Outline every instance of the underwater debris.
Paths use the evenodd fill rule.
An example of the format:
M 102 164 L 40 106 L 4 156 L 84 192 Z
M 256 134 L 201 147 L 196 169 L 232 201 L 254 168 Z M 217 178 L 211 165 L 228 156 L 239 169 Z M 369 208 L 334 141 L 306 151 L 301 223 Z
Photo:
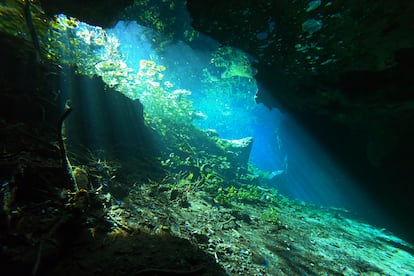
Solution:
M 84 212 L 87 210 L 90 205 L 90 199 L 88 190 L 84 189 L 79 189 L 79 190 L 73 193 L 69 193 L 70 199 L 67 206 L 68 206 L 77 210 Z
M 64 112 L 59 119 L 58 124 L 58 131 L 59 129 L 58 137 L 59 149 L 60 149 L 62 164 L 63 171 L 66 172 L 66 181 L 75 191 L 79 190 L 76 184 L 75 180 L 73 176 L 72 167 L 68 158 L 66 149 L 63 138 L 64 120 L 69 116 L 72 111 L 72 109 L 69 105 L 69 101 L 65 104 L 65 108 Z
M 75 167 L 72 172 L 76 186 L 79 191 L 82 190 L 88 190 L 89 188 L 88 184 L 89 184 L 88 174 L 86 170 L 82 168 L 78 167 Z

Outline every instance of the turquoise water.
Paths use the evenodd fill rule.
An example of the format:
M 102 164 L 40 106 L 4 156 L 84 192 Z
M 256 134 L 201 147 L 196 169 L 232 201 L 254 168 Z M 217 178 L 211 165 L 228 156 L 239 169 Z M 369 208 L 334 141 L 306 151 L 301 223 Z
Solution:
M 254 58 L 238 49 L 222 45 L 208 37 L 198 34 L 196 43 L 172 39 L 134 22 L 119 21 L 113 28 L 105 30 L 76 21 L 75 27 L 66 27 L 64 33 L 56 40 L 65 42 L 66 47 L 57 46 L 61 50 L 62 62 L 75 63 L 80 74 L 101 76 L 106 84 L 132 99 L 139 99 L 144 107 L 144 114 L 148 123 L 165 137 L 169 135 L 167 130 L 185 128 L 190 124 L 201 130 L 213 131 L 222 139 L 236 140 L 246 137 L 253 137 L 254 141 L 250 154 L 249 163 L 260 177 L 259 185 L 276 189 L 279 193 L 293 199 L 320 205 L 348 209 L 380 225 L 393 225 L 392 219 L 386 218 L 383 210 L 373 203 L 370 196 L 360 189 L 358 179 L 349 173 L 323 145 L 322 145 L 288 113 L 283 113 L 276 109 L 269 110 L 265 105 L 254 102 L 258 88 L 255 78 Z M 192 162 L 199 163 L 196 156 L 186 156 L 182 151 L 179 162 Z M 58 18 L 58 24 L 67 25 L 74 20 L 63 15 Z M 178 138 L 173 143 L 187 143 L 186 139 Z M 169 153 L 165 153 L 161 159 L 167 160 Z M 279 83 L 274 83 L 276 89 Z
M 182 41 L 172 41 L 146 27 L 141 26 L 134 22 L 119 21 L 114 28 L 106 30 L 80 22 L 73 28 L 67 28 L 59 40 L 64 40 L 70 47 L 74 40 L 79 44 L 69 52 L 70 56 L 62 50 L 63 59 L 78 64 L 80 73 L 88 75 L 99 75 L 107 84 L 132 99 L 138 99 L 144 104 L 144 113 L 156 124 L 170 120 L 166 127 L 172 127 L 172 120 L 177 127 L 189 123 L 200 129 L 216 132 L 220 138 L 232 140 L 253 136 L 254 141 L 249 160 L 251 165 L 260 170 L 264 176 L 260 185 L 275 188 L 282 194 L 298 200 L 328 206 L 340 207 L 358 211 L 367 209 L 370 217 L 376 217 L 375 208 L 367 197 L 357 189 L 357 184 L 326 150 L 289 115 L 255 102 L 255 98 L 258 88 L 254 77 L 256 70 L 252 65 L 254 59 L 238 49 L 220 45 L 213 40 L 200 34 L 196 46 Z M 72 20 L 62 15 L 57 21 L 63 25 Z
M 113 271 L 113 275 L 159 274 L 241 275 L 412 275 L 414 247 L 396 236 L 413 236 L 398 227 L 404 225 L 375 203 L 376 188 L 364 191 L 361 179 L 376 178 L 362 168 L 362 175 L 351 174 L 359 160 L 336 159 L 347 149 L 337 139 L 345 141 L 355 134 L 340 126 L 312 115 L 306 118 L 299 112 L 285 113 L 276 108 L 270 109 L 258 101 L 271 98 L 273 106 L 295 105 L 297 98 L 278 92 L 283 80 L 267 83 L 272 93 L 263 89 L 256 79 L 258 60 L 239 49 L 221 44 L 191 28 L 188 14 L 184 23 L 157 21 L 152 13 L 147 14 L 153 29 L 122 20 L 110 29 L 92 26 L 65 15 L 39 20 L 43 10 L 27 10 L 32 1 L 20 2 L 11 10 L 5 2 L 1 12 L 14 20 L 0 25 L 8 35 L 18 36 L 6 43 L 0 80 L 6 87 L 1 95 L 5 116 L 1 121 L 4 145 L 1 189 L 2 209 L 2 271 L 21 269 L 35 275 L 57 275 L 71 268 L 67 275 L 88 275 Z M 274 47 L 276 22 L 269 18 L 267 28 L 252 32 L 263 43 L 256 57 L 263 58 L 266 47 Z M 307 38 L 320 34 L 325 28 L 325 21 L 311 19 L 296 27 L 309 34 Z M 317 9 L 322 2 L 314 0 L 307 5 L 306 12 Z M 369 141 L 367 154 L 375 160 L 375 146 Z M 26 25 L 21 24 L 22 5 L 26 5 Z M 285 97 L 284 105 L 277 103 L 276 96 Z M 14 47 L 17 40 L 27 42 L 20 48 Z M 294 52 L 309 47 L 296 44 Z

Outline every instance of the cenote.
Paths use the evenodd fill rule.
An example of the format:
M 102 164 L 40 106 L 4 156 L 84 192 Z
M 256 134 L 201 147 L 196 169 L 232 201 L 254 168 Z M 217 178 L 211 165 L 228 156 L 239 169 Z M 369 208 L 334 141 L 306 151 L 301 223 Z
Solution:
M 414 275 L 414 226 L 413 211 L 414 133 L 413 26 L 414 5 L 400 1 L 368 3 L 357 1 L 295 1 L 261 0 L 257 1 L 133 0 L 84 1 L 0 0 L 0 111 L 1 148 L 0 163 L 0 211 L 1 275 Z

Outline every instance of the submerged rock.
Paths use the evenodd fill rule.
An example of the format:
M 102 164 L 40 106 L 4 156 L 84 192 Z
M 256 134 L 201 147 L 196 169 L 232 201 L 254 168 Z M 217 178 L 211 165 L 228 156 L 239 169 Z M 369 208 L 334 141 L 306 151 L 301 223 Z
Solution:
M 247 167 L 247 163 L 248 163 L 254 140 L 253 137 L 245 137 L 245 138 L 234 140 L 220 139 L 220 144 L 224 147 L 225 151 L 231 155 L 240 166 Z
M 321 0 L 314 0 L 310 2 L 309 1 L 307 8 L 306 7 L 306 12 L 309 12 L 318 8 L 321 4 Z
M 323 25 L 321 20 L 309 19 L 304 22 L 303 22 L 302 26 L 302 30 L 305 32 L 309 33 L 311 35 L 316 32 L 320 30 L 322 28 L 322 24 Z

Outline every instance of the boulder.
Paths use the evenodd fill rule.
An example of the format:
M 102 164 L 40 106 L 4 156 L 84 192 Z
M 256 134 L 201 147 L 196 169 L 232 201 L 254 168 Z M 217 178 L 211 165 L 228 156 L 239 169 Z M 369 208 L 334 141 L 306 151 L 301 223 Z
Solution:
M 247 168 L 247 166 L 252 148 L 254 139 L 252 138 L 254 137 L 246 137 L 241 139 L 233 140 L 223 139 L 219 139 L 218 143 L 220 144 L 228 155 L 228 158 L 232 161 L 237 164 L 241 167 Z

